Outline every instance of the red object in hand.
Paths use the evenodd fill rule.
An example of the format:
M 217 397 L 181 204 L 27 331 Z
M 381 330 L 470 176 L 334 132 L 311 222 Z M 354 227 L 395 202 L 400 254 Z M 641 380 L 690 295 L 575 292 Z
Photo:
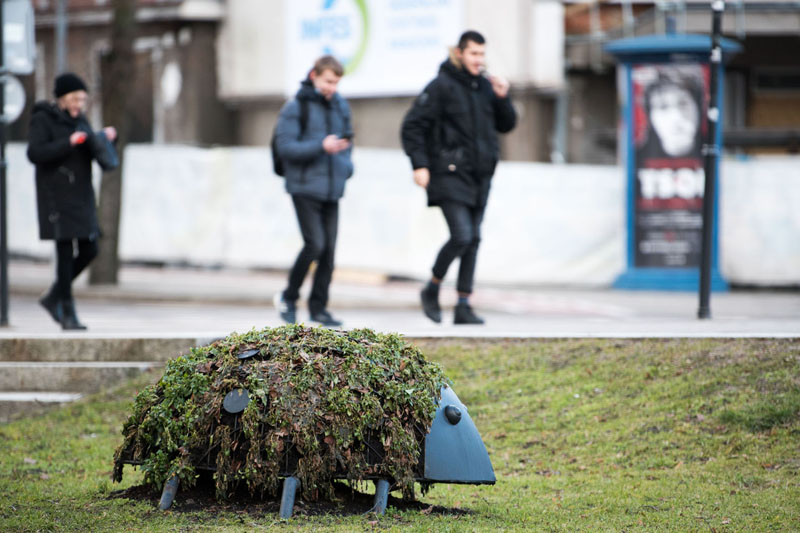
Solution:
M 87 137 L 88 137 L 87 133 L 83 132 L 76 132 L 72 134 L 71 139 L 73 145 L 76 145 L 81 144 L 86 141 Z

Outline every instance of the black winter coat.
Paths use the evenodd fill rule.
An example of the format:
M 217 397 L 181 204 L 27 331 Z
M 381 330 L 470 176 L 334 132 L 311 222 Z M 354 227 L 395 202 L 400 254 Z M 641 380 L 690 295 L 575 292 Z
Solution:
M 497 98 L 488 79 L 482 76 L 473 76 L 450 59 L 441 64 L 438 76 L 428 85 L 416 100 L 404 119 L 401 134 L 404 151 L 410 157 L 413 168 L 429 168 L 431 178 L 427 189 L 428 205 L 439 205 L 443 202 L 454 201 L 470 206 L 483 206 L 487 202 L 491 179 L 499 157 L 499 145 L 497 132 L 505 133 L 513 129 L 516 123 L 516 114 L 509 98 Z
M 47 102 L 39 102 L 34 105 L 29 131 L 28 158 L 36 167 L 36 188 L 40 238 L 46 240 L 62 240 L 76 238 L 96 238 L 99 233 L 95 196 L 92 184 L 92 160 L 102 147 L 83 113 L 74 119 L 54 104 Z M 83 144 L 70 146 L 69 136 L 76 131 L 86 132 L 89 136 Z

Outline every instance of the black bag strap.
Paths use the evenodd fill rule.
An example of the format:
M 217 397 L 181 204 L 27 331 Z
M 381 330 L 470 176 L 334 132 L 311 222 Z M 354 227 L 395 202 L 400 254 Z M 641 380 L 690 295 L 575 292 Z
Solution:
M 307 126 L 308 120 L 309 111 L 308 104 L 308 100 L 302 98 L 298 99 L 299 111 L 300 129 L 300 133 L 299 138 L 303 135 Z
M 271 148 L 273 164 L 273 172 L 279 176 L 284 176 L 284 169 L 283 162 L 277 150 L 277 138 L 276 133 L 277 129 L 277 125 L 273 130 L 271 142 L 270 144 Z M 297 99 L 299 110 L 299 122 L 300 130 L 298 136 L 298 140 L 302 137 L 307 126 L 309 110 L 308 107 L 308 101 L 304 99 Z

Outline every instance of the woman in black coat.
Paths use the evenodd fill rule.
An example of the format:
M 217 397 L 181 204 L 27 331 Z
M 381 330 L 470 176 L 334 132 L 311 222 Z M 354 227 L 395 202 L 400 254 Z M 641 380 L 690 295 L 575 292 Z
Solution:
M 77 318 L 71 288 L 72 282 L 98 254 L 97 239 L 100 233 L 97 217 L 95 196 L 92 184 L 92 159 L 103 157 L 107 140 L 114 142 L 117 133 L 112 126 L 94 133 L 83 112 L 87 101 L 87 87 L 79 77 L 69 72 L 56 77 L 54 93 L 56 102 L 39 102 L 34 105 L 29 131 L 28 159 L 36 166 L 36 188 L 40 239 L 56 241 L 56 279 L 49 291 L 40 299 L 40 303 L 65 330 L 87 329 Z

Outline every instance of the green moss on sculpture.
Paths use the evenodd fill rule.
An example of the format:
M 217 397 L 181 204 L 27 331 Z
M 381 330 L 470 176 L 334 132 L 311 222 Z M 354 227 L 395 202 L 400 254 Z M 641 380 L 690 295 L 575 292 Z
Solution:
M 438 364 L 427 362 L 419 350 L 395 334 L 381 334 L 365 329 L 346 332 L 292 325 L 233 335 L 168 362 L 160 382 L 141 391 L 135 399 L 132 414 L 123 427 L 124 441 L 114 455 L 114 481 L 121 481 L 124 462 L 141 465 L 146 481 L 158 489 L 171 475 L 177 475 L 183 485 L 194 485 L 199 467 L 213 469 L 217 496 L 224 499 L 244 483 L 252 494 L 277 494 L 281 477 L 289 471 L 299 478 L 305 498 L 331 497 L 333 478 L 345 478 L 353 482 L 380 477 L 391 479 L 407 495 L 412 495 L 424 436 L 430 429 L 442 385 L 447 381 Z M 243 412 L 233 416 L 222 409 L 224 396 L 236 389 L 245 389 L 251 399 Z M 236 356 L 248 350 L 258 350 L 256 355 L 243 360 Z

